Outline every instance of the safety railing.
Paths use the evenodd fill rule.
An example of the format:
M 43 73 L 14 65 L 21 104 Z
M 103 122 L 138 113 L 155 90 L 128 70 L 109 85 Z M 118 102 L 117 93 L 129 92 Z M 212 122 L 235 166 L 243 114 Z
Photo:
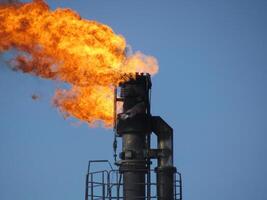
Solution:
M 90 169 L 90 164 L 95 161 L 90 161 L 88 167 L 88 171 L 86 177 L 86 185 L 85 200 L 125 200 L 123 193 L 123 176 L 118 170 L 114 170 L 108 161 L 96 161 L 98 162 L 107 162 L 110 166 L 110 170 L 106 170 L 91 172 Z M 151 200 L 158 199 L 157 195 L 157 191 L 156 174 L 153 170 L 150 170 L 151 174 L 151 183 L 136 183 L 139 184 L 145 185 L 146 191 L 149 189 L 150 193 L 143 197 L 138 197 L 138 199 Z M 174 184 L 174 200 L 182 200 L 182 180 L 181 175 L 178 171 L 175 175 Z

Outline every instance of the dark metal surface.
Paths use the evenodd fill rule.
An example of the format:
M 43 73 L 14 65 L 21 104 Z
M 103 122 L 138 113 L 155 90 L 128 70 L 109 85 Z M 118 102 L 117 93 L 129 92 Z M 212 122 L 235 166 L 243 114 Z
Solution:
M 120 172 L 123 176 L 123 193 L 126 200 L 143 200 L 146 195 L 146 189 L 145 185 L 146 181 L 146 176 L 148 172 L 147 162 L 147 158 L 145 155 L 145 151 L 147 148 L 147 135 L 151 133 L 150 121 L 150 117 L 148 113 L 150 105 L 149 104 L 149 91 L 151 87 L 150 76 L 148 75 L 145 76 L 136 74 L 136 77 L 124 83 L 120 84 L 121 93 L 120 91 L 119 101 L 123 102 L 123 108 L 122 113 L 118 115 L 117 122 L 116 130 L 118 134 L 122 137 L 122 149 L 120 165 Z
M 173 165 L 173 130 L 162 118 L 157 116 L 158 117 L 152 117 L 152 127 L 153 131 L 158 137 L 158 152 L 159 152 L 157 157 L 158 159 L 158 167 L 155 169 L 157 173 L 157 187 L 158 199 L 161 200 L 172 200 L 174 192 L 173 181 L 174 183 L 174 174 L 176 173 L 176 169 Z
M 164 150 L 168 153 L 167 154 L 166 156 L 159 156 L 158 159 L 158 166 L 161 167 L 172 167 L 173 165 L 173 130 L 161 117 L 157 116 L 153 116 L 152 119 L 152 128 L 153 132 L 157 135 L 158 139 L 158 149 L 160 150 Z
M 107 171 L 90 172 L 90 164 L 95 163 L 100 161 L 93 161 L 89 162 L 88 171 L 86 178 L 86 200 L 104 199 L 143 200 L 149 200 L 153 199 L 164 200 L 182 200 L 182 187 L 181 174 L 177 172 L 173 164 L 173 129 L 160 117 L 151 116 L 150 110 L 151 82 L 149 74 L 136 74 L 135 76 L 120 84 L 114 91 L 114 138 L 113 147 L 115 164 L 119 166 L 119 170 L 113 170 L 110 164 L 111 170 Z M 150 144 L 152 131 L 156 134 L 158 140 L 156 149 L 151 149 Z M 122 138 L 122 151 L 119 155 L 121 160 L 117 161 L 117 137 Z M 151 170 L 151 159 L 158 159 L 158 165 L 153 172 Z M 122 106 L 122 110 L 118 113 L 117 107 L 118 101 Z M 99 162 L 106 162 L 105 159 Z

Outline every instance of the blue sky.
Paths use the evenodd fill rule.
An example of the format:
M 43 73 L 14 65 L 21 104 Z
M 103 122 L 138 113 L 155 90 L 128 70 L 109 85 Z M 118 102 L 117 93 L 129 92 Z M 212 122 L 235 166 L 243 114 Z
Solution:
M 189 200 L 201 199 L 210 200 L 222 200 L 226 199 L 241 200 L 260 200 L 267 199 L 267 144 L 267 94 L 266 90 L 267 82 L 267 0 L 226 0 L 222 1 L 174 0 L 161 1 L 153 0 L 75 0 L 48 0 L 53 9 L 60 7 L 69 7 L 80 13 L 82 17 L 104 23 L 112 27 L 115 32 L 123 35 L 135 50 L 156 56 L 160 65 L 160 72 L 153 78 L 152 111 L 155 115 L 160 115 L 175 129 L 175 164 L 182 173 L 184 182 L 184 199 Z M 84 180 L 88 159 L 112 159 L 112 131 L 100 128 L 91 129 L 86 125 L 77 126 L 71 125 L 72 120 L 65 120 L 51 104 L 55 83 L 12 71 L 1 60 L 0 75 L 0 160 L 0 200 L 65 200 L 84 199 Z M 30 96 L 35 92 L 42 98 L 38 101 L 33 101 Z

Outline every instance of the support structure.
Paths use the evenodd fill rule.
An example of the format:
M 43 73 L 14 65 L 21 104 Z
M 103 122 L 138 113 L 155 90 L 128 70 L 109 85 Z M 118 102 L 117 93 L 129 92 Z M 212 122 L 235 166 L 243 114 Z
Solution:
M 157 196 L 159 200 L 174 200 L 174 174 L 176 173 L 176 169 L 173 165 L 173 130 L 161 117 L 152 117 L 150 113 L 150 91 L 152 84 L 151 85 L 150 75 L 136 74 L 136 77 L 120 85 L 121 90 L 118 98 L 123 104 L 123 108 L 122 113 L 118 114 L 116 126 L 116 131 L 122 138 L 122 149 L 120 166 L 120 170 L 124 178 L 124 192 L 125 200 L 145 199 L 145 190 L 147 185 L 147 195 L 149 200 L 150 192 L 150 174 L 147 174 L 147 184 L 145 178 L 146 173 L 150 170 L 150 159 L 154 158 L 158 159 L 158 166 L 155 170 L 157 174 Z M 150 135 L 153 131 L 158 137 L 158 145 L 157 149 L 150 149 Z
M 115 162 L 119 167 L 118 171 L 115 169 L 92 172 L 88 169 L 86 181 L 86 189 L 85 200 L 107 199 L 134 200 L 182 200 L 182 187 L 181 174 L 177 172 L 173 164 L 173 130 L 160 116 L 152 116 L 150 112 L 150 106 L 151 80 L 149 74 L 136 74 L 121 84 L 115 89 L 114 114 L 114 130 L 115 136 L 113 146 L 115 152 L 114 157 Z M 116 161 L 117 155 L 116 151 L 117 147 L 117 137 L 120 137 L 122 141 L 122 150 L 119 156 L 120 160 Z M 153 132 L 157 137 L 157 149 L 151 149 L 150 144 L 150 137 Z M 151 171 L 151 159 L 157 159 L 157 167 Z
M 148 172 L 147 162 L 147 158 L 145 153 L 147 148 L 147 138 L 151 131 L 150 121 L 149 104 L 149 92 L 151 85 L 150 76 L 141 76 L 137 75 L 135 79 L 130 80 L 120 85 L 120 93 L 119 99 L 123 102 L 123 106 L 122 113 L 118 115 L 117 122 L 117 132 L 122 138 L 122 152 L 120 155 L 121 160 L 120 165 L 120 171 L 123 175 L 123 188 L 124 196 L 125 200 L 135 200 L 137 199 L 144 200 L 146 195 L 146 175 Z
M 173 129 L 160 117 L 152 117 L 152 127 L 153 131 L 158 137 L 158 148 L 157 150 L 161 153 L 157 155 L 158 161 L 158 166 L 155 170 L 157 174 L 157 192 L 158 200 L 172 200 L 174 197 L 174 185 L 176 169 L 173 165 Z

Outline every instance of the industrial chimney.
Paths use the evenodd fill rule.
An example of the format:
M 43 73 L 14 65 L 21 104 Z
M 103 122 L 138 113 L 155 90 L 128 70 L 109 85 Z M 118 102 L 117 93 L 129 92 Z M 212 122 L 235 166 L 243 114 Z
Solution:
M 110 171 L 105 171 L 91 172 L 90 167 L 91 163 L 100 161 L 89 161 L 88 171 L 86 181 L 86 200 L 103 199 L 143 200 L 155 199 L 162 200 L 178 200 L 182 199 L 182 189 L 181 174 L 177 172 L 173 164 L 173 129 L 160 117 L 151 115 L 150 108 L 151 80 L 150 75 L 141 73 L 134 76 L 127 81 L 122 83 L 115 90 L 115 111 L 117 111 L 117 105 L 122 105 L 121 113 L 115 113 L 115 124 L 114 128 L 115 132 L 115 137 L 114 148 L 116 151 L 117 145 L 117 137 L 121 138 L 122 142 L 122 151 L 120 154 L 120 160 L 116 162 L 118 170 L 111 169 Z M 155 133 L 157 137 L 157 149 L 151 149 L 150 145 L 151 133 Z M 157 159 L 157 166 L 151 174 L 151 159 Z M 154 184 L 151 178 L 154 173 L 156 176 Z M 114 182 L 111 177 L 116 177 Z

